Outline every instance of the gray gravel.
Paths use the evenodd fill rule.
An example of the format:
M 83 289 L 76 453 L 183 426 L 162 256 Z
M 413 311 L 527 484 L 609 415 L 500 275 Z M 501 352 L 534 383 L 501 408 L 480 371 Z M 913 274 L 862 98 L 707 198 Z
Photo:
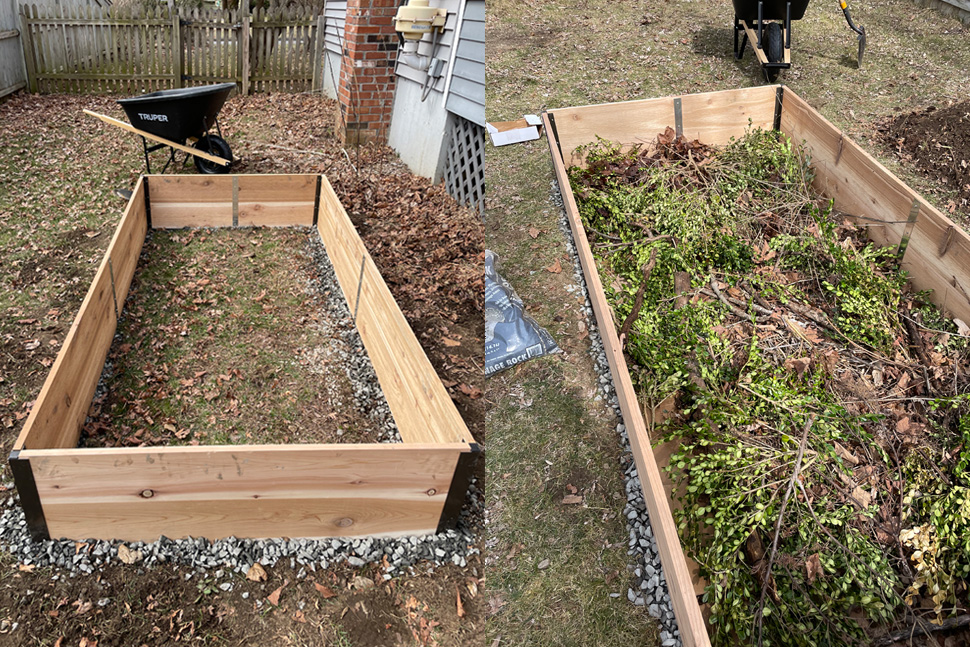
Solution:
M 164 536 L 153 542 L 126 542 L 89 539 L 78 541 L 85 545 L 80 548 L 75 540 L 62 539 L 34 542 L 28 535 L 23 511 L 16 496 L 8 496 L 0 520 L 0 547 L 8 551 L 23 564 L 53 568 L 52 579 L 95 573 L 111 563 L 122 564 L 117 550 L 123 544 L 136 556 L 131 568 L 155 568 L 165 566 L 187 567 L 185 579 L 198 575 L 214 574 L 216 578 L 231 579 L 232 574 L 245 575 L 254 562 L 269 567 L 282 563 L 304 575 L 343 562 L 356 567 L 382 562 L 385 556 L 389 564 L 384 573 L 385 579 L 410 572 L 412 568 L 423 563 L 436 566 L 450 564 L 464 567 L 469 556 L 480 553 L 475 544 L 475 530 L 481 515 L 483 497 L 477 483 L 472 482 L 456 529 L 434 534 L 397 538 L 294 539 L 280 538 L 258 539 L 227 538 L 212 541 L 202 538 L 169 539 Z M 13 483 L 5 483 L 6 487 L 13 489 Z
M 380 442 L 401 442 L 401 438 L 371 362 L 355 324 L 353 315 L 350 311 L 323 243 L 315 228 L 307 227 L 306 253 L 318 268 L 319 275 L 308 280 L 308 288 L 319 295 L 325 313 L 321 320 L 321 328 L 332 338 L 339 338 L 344 345 L 334 345 L 333 350 L 339 358 L 353 389 L 354 407 L 378 425 Z
M 618 421 L 616 428 L 623 451 L 621 466 L 624 472 L 627 501 L 623 511 L 626 518 L 629 533 L 628 554 L 633 563 L 629 567 L 634 578 L 634 586 L 627 589 L 627 600 L 638 607 L 646 607 L 648 613 L 660 622 L 662 647 L 679 647 L 681 641 L 656 543 L 647 513 L 645 501 L 630 447 L 628 435 L 622 417 L 602 339 L 599 333 L 578 254 L 557 184 L 552 182 L 552 200 L 558 206 L 560 215 L 559 221 L 572 262 L 577 286 L 573 289 L 585 298 L 584 310 L 591 344 L 591 355 L 600 378 L 599 392 L 595 399 L 604 402 L 613 409 Z
M 74 539 L 64 539 L 35 542 L 29 536 L 24 515 L 17 496 L 9 496 L 0 515 L 0 544 L 23 564 L 53 568 L 52 579 L 95 573 L 111 563 L 121 563 L 117 548 L 122 544 L 136 556 L 132 568 L 154 568 L 172 565 L 186 569 L 185 578 L 215 574 L 216 578 L 231 578 L 232 574 L 245 575 L 254 563 L 271 567 L 282 562 L 302 575 L 343 562 L 355 567 L 382 562 L 386 556 L 389 565 L 383 574 L 386 580 L 417 568 L 450 564 L 465 567 L 468 556 L 479 553 L 474 537 L 483 517 L 483 495 L 473 478 L 456 529 L 436 534 L 398 538 L 289 539 L 285 538 L 255 539 L 226 538 L 212 541 L 202 538 L 170 539 L 164 536 L 153 542 L 127 542 L 86 539 L 80 549 Z M 323 244 L 315 230 L 307 226 L 306 252 L 318 269 L 318 275 L 307 279 L 307 290 L 318 295 L 323 309 L 322 327 L 340 342 L 333 346 L 353 387 L 354 406 L 378 425 L 381 442 L 401 442 L 400 436 Z M 103 396 L 112 373 L 112 366 L 106 362 L 96 394 Z M 219 585 L 222 591 L 232 590 L 232 583 L 227 581 Z M 13 490 L 13 483 L 6 483 L 8 489 Z

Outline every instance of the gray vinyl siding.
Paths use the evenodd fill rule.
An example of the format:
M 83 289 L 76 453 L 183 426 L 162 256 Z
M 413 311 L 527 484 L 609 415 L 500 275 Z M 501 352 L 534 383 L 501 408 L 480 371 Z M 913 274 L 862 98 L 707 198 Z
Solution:
M 344 41 L 344 33 L 347 11 L 347 0 L 327 0 L 325 7 L 325 11 L 324 15 L 326 20 L 325 38 L 326 50 L 342 57 L 343 54 L 341 46 Z
M 457 46 L 457 52 L 451 72 L 452 76 L 446 104 L 446 109 L 484 127 L 485 121 L 485 0 L 469 0 L 466 6 Z

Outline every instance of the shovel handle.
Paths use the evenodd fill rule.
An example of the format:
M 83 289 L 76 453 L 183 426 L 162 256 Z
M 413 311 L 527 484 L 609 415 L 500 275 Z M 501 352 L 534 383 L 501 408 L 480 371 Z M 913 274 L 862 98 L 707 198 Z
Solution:
M 839 1 L 840 6 L 850 28 L 855 32 L 861 36 L 864 33 L 863 30 L 856 26 L 853 21 L 849 12 L 847 2 L 844 0 Z

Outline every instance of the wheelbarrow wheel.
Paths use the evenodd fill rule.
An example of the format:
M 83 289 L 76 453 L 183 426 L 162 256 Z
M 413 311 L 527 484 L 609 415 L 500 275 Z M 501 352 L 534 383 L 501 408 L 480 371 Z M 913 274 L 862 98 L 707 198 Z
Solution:
M 784 42 L 782 25 L 777 22 L 770 22 L 765 24 L 764 37 L 764 48 L 766 56 L 769 62 L 774 63 L 784 62 Z M 777 79 L 781 71 L 781 68 L 764 68 L 765 77 L 769 83 L 774 83 Z
M 232 156 L 230 146 L 225 140 L 218 136 L 214 135 L 207 135 L 196 141 L 195 148 L 205 152 L 232 161 Z M 205 159 L 195 155 L 194 162 L 196 167 L 199 172 L 203 174 L 221 174 L 228 173 L 230 169 L 229 165 L 225 166 Z

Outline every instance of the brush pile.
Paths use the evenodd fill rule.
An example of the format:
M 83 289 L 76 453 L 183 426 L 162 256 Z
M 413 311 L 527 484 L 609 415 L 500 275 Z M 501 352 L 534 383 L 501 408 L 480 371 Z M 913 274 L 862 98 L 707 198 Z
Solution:
M 602 140 L 581 149 L 587 167 L 571 169 L 571 182 L 640 397 L 650 407 L 674 400 L 678 414 L 659 429 L 680 444 L 668 467 L 680 499 L 676 515 L 685 549 L 702 568 L 714 644 L 805 645 L 891 644 L 898 635 L 919 635 L 966 624 L 970 567 L 970 378 L 966 365 L 970 330 L 929 303 L 929 295 L 910 291 L 895 249 L 875 248 L 860 229 L 812 190 L 812 167 L 804 152 L 783 134 L 756 130 L 720 149 L 676 137 L 670 128 L 651 147 L 626 150 Z

